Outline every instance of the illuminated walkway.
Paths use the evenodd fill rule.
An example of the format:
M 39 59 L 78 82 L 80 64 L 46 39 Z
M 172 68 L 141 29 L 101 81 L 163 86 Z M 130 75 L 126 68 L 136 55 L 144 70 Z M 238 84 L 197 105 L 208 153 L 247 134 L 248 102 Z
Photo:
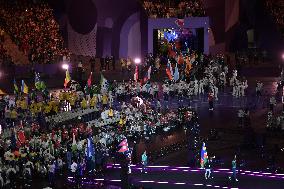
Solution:
M 256 172 L 240 170 L 237 175 L 239 182 L 231 181 L 228 178 L 231 173 L 229 169 L 217 169 L 212 173 L 213 179 L 206 180 L 204 177 L 204 170 L 185 167 L 156 166 L 149 166 L 147 170 L 149 172 L 146 174 L 141 174 L 141 167 L 136 166 L 132 166 L 132 174 L 129 175 L 129 179 L 130 183 L 139 186 L 143 186 L 147 188 L 157 189 L 160 188 L 173 188 L 177 189 L 188 188 L 222 188 L 227 189 L 231 188 L 250 189 L 262 189 L 271 188 L 275 189 L 279 188 L 283 188 L 284 178 L 284 174 L 276 174 L 261 172 Z M 108 173 L 105 179 L 95 179 L 83 178 L 86 187 L 90 186 L 95 185 L 99 182 L 104 182 L 116 185 L 120 185 L 120 169 L 119 164 L 115 166 L 108 166 Z M 71 181 L 73 177 L 69 177 L 69 181 Z

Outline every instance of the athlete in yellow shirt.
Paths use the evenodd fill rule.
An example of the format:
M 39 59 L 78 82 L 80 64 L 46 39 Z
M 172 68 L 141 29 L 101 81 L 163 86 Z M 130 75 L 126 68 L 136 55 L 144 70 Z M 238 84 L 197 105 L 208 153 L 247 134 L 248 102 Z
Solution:
M 83 98 L 83 100 L 81 102 L 81 107 L 82 109 L 86 109 L 87 107 L 87 102 L 85 98 Z
M 107 106 L 108 102 L 108 96 L 104 94 L 102 97 L 102 102 L 103 106 Z

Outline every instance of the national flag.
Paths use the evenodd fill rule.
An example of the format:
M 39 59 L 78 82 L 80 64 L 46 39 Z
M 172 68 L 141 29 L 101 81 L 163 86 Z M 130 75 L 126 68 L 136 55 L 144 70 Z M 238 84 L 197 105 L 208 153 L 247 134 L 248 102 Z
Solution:
M 166 73 L 170 81 L 173 79 L 170 71 L 169 68 L 166 68 Z
M 68 68 L 66 71 L 66 76 L 64 82 L 64 87 L 66 88 L 68 84 L 71 80 L 70 74 Z
M 19 130 L 21 131 L 18 131 L 17 136 L 18 134 L 18 141 L 22 144 L 23 144 L 27 141 L 26 140 L 25 134 L 23 130 Z
M 93 144 L 92 139 L 90 136 L 87 140 L 87 151 L 85 152 L 87 152 L 86 156 L 89 157 L 89 158 L 94 156 L 94 148 Z
M 204 141 L 203 143 L 201 151 L 201 155 L 200 162 L 202 168 L 204 168 L 204 159 L 207 158 L 207 152 L 206 147 Z
M 107 80 L 103 75 L 102 73 L 101 76 L 100 82 L 101 90 L 103 90 L 104 92 L 108 92 L 107 91 L 109 87 L 109 84 Z
M 15 94 L 19 93 L 19 89 L 17 85 L 15 78 L 14 81 L 14 92 Z
M 119 147 L 124 146 L 128 146 L 128 144 L 127 139 L 124 139 L 119 145 Z
M 173 79 L 173 75 L 170 61 L 169 59 L 166 70 L 167 77 L 168 75 L 169 80 L 172 80 Z
M 148 69 L 148 70 L 145 74 L 144 79 L 144 83 L 145 83 L 150 79 L 151 75 L 151 65 Z
M 179 72 L 177 64 L 176 64 L 174 76 L 174 80 L 177 81 L 179 80 Z
M 25 94 L 28 94 L 28 87 L 25 83 L 23 79 L 22 81 L 21 92 Z
M 127 139 L 124 139 L 119 145 L 120 148 L 118 152 L 123 153 L 124 153 L 129 151 Z
M 91 87 L 92 83 L 92 72 L 91 72 L 87 82 L 88 86 Z
M 139 74 L 138 76 L 139 73 L 138 72 L 138 65 L 136 65 L 134 76 L 134 81 L 137 82 L 139 78 Z
M 129 152 L 129 148 L 126 146 L 122 146 L 118 152 L 123 153 L 127 152 L 128 150 Z

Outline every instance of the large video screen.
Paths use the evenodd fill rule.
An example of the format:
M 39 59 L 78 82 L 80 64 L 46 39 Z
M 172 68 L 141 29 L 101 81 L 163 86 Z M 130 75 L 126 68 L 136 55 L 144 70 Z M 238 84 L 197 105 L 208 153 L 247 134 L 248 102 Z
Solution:
M 169 48 L 172 48 L 174 51 L 179 52 L 185 53 L 192 50 L 197 51 L 202 51 L 203 53 L 203 43 L 204 37 L 203 28 L 201 29 L 192 29 L 188 28 L 178 29 L 174 29 L 170 28 L 172 29 L 158 29 L 154 30 L 154 54 L 167 55 L 168 51 L 169 53 Z

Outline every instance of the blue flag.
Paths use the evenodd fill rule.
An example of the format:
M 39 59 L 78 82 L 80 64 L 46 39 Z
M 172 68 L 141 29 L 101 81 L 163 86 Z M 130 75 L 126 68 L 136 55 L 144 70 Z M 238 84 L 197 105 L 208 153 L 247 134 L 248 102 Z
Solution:
M 94 148 L 93 144 L 92 139 L 90 136 L 87 140 L 87 149 L 86 154 L 87 152 L 86 156 L 90 158 L 92 158 L 94 155 Z
M 177 65 L 178 64 L 176 64 L 174 76 L 174 80 L 177 81 L 179 80 L 179 71 Z

